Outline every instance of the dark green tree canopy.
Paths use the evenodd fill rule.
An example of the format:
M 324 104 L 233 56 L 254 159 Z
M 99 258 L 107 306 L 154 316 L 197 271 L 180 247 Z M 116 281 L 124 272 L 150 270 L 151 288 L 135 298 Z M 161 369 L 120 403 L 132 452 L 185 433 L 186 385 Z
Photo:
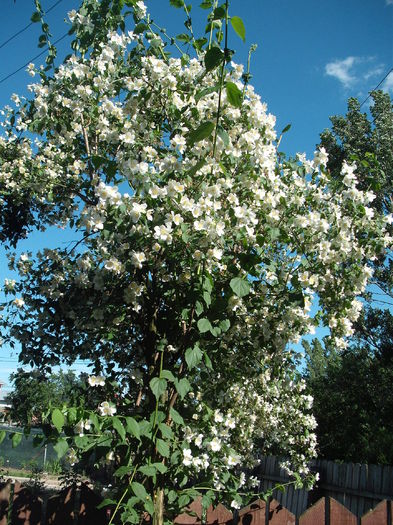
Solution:
M 346 461 L 393 464 L 393 341 L 393 317 L 391 311 L 393 304 L 393 265 L 391 252 L 387 251 L 374 261 L 373 284 L 368 288 L 365 298 L 367 302 L 363 313 L 354 326 L 355 331 L 348 349 L 342 353 L 315 340 L 311 344 L 305 344 L 307 359 L 306 376 L 310 392 L 314 398 L 314 411 L 318 424 L 317 432 L 319 445 L 319 453 L 321 457 Z M 328 169 L 339 180 L 343 161 L 355 161 L 358 167 L 357 171 L 360 189 L 373 191 L 376 197 L 372 204 L 375 210 L 387 215 L 392 213 L 393 161 L 393 108 L 390 96 L 382 91 L 371 92 L 372 103 L 369 114 L 362 112 L 358 99 L 349 98 L 347 115 L 331 117 L 332 128 L 321 133 L 321 144 L 329 154 Z

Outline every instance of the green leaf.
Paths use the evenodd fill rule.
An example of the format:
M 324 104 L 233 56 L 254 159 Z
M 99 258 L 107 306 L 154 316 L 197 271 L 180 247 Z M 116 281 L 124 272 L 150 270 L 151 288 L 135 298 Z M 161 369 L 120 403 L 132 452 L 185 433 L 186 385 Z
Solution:
M 207 276 L 205 276 L 203 280 L 203 289 L 210 293 L 212 291 L 213 287 L 213 285 L 211 277 Z
M 40 12 L 37 11 L 33 13 L 30 20 L 34 23 L 40 22 L 41 18 L 41 16 Z
M 150 388 L 157 400 L 166 390 L 167 388 L 167 381 L 163 378 L 154 377 L 150 382 Z
M 54 446 L 54 450 L 56 451 L 58 458 L 59 459 L 63 457 L 69 448 L 66 439 L 62 438 L 61 439 L 57 441 L 57 442 Z
M 230 286 L 233 292 L 240 298 L 245 296 L 249 294 L 250 292 L 251 287 L 248 281 L 245 281 L 244 279 L 237 277 L 238 278 L 233 278 L 230 282 Z
M 119 477 L 121 478 L 130 473 L 130 466 L 124 465 L 120 467 L 114 472 L 114 476 Z
M 203 509 L 205 509 L 207 510 L 213 502 L 214 500 L 214 492 L 210 491 L 207 492 L 207 493 L 203 495 L 202 499 L 202 503 Z
M 198 317 L 202 313 L 204 309 L 202 303 L 198 301 L 196 301 L 195 307 L 195 311 Z
M 219 6 L 216 8 L 214 10 L 212 19 L 215 20 L 220 20 L 225 18 L 226 16 L 226 8 L 224 3 L 223 5 Z
M 173 490 L 170 490 L 168 494 L 168 501 L 169 503 L 173 503 L 177 498 L 177 492 Z
M 230 322 L 227 318 L 226 320 L 222 320 L 219 325 L 222 331 L 223 332 L 227 332 L 230 327 Z
M 159 425 L 159 429 L 162 435 L 162 437 L 168 440 L 172 440 L 173 438 L 173 433 L 172 429 L 168 425 L 164 423 L 160 423 Z
M 212 326 L 209 320 L 205 318 L 201 318 L 200 320 L 199 318 L 197 325 L 200 333 L 205 333 L 211 330 Z
M 101 509 L 107 506 L 112 505 L 116 505 L 117 503 L 116 501 L 109 498 L 105 498 L 96 508 L 99 509 Z
M 132 482 L 131 484 L 131 488 L 135 495 L 136 496 L 141 500 L 143 501 L 146 500 L 146 499 L 148 495 L 145 488 L 141 483 L 137 482 Z
M 105 157 L 97 155 L 93 155 L 91 158 L 92 163 L 95 169 L 97 170 L 105 163 L 107 159 Z
M 153 466 L 162 474 L 166 473 L 168 469 L 167 466 L 162 463 L 159 463 L 157 462 L 152 464 L 152 466 Z
M 74 442 L 76 446 L 76 447 L 81 449 L 84 451 L 90 448 L 88 441 L 90 441 L 89 440 L 88 436 L 84 435 L 82 436 L 78 435 L 74 437 Z
M 289 131 L 291 127 L 291 124 L 289 124 L 285 126 L 281 133 L 282 134 L 283 134 Z
M 122 440 L 123 441 L 125 440 L 126 432 L 124 427 L 122 423 L 119 418 L 115 416 L 115 417 L 112 418 L 112 423 L 113 427 L 118 433 Z
M 211 135 L 213 131 L 215 126 L 213 122 L 209 121 L 207 121 L 203 123 L 195 130 L 191 131 L 188 135 L 188 142 L 191 146 L 197 142 L 198 142 L 207 138 Z
M 180 509 L 182 509 L 187 506 L 191 499 L 187 494 L 184 494 L 180 496 L 178 500 L 178 505 Z
M 191 41 L 191 39 L 190 35 L 183 33 L 181 34 L 180 34 L 175 37 L 178 41 L 187 43 Z
M 152 435 L 152 427 L 151 425 L 148 421 L 144 420 L 143 420 L 139 422 L 139 424 L 140 434 L 150 439 Z
M 132 435 L 139 440 L 140 440 L 140 430 L 139 425 L 135 419 L 131 417 L 126 417 L 126 432 Z
M 67 419 L 72 425 L 75 421 L 76 423 L 77 415 L 77 411 L 76 407 L 69 407 L 67 411 Z
M 175 378 L 172 372 L 168 370 L 162 370 L 160 374 L 161 377 L 167 379 L 169 381 L 174 382 L 175 380 Z
M 205 351 L 204 355 L 204 359 L 206 366 L 209 370 L 213 370 L 213 368 L 211 360 L 207 353 Z
M 199 346 L 196 345 L 192 348 L 188 348 L 185 353 L 185 359 L 188 366 L 190 370 L 196 366 L 201 362 L 203 355 L 203 354 Z M 208 322 L 211 329 L 211 325 L 209 321 L 205 319 L 201 319 L 198 323 L 198 327 L 202 333 L 203 333 L 201 329 L 199 327 L 200 321 L 207 321 L 207 324 Z
M 170 0 L 170 5 L 173 7 L 178 8 L 182 8 L 184 5 L 184 0 Z
M 172 407 L 170 410 L 170 416 L 171 418 L 176 424 L 184 426 L 184 421 L 182 417 L 178 412 L 177 410 Z
M 202 159 L 194 166 L 189 170 L 186 173 L 187 176 L 192 177 L 206 164 L 206 159 Z
M 277 240 L 280 236 L 280 229 L 278 228 L 271 228 L 269 231 L 269 236 L 271 241 Z
M 246 35 L 245 27 L 243 21 L 240 17 L 236 16 L 232 16 L 234 17 L 231 17 L 231 24 L 234 30 L 239 37 L 245 42 L 245 33 Z
M 187 53 L 183 53 L 181 59 L 181 64 L 184 68 L 190 61 L 190 55 Z
M 21 443 L 23 435 L 22 433 L 14 433 L 12 436 L 12 448 L 14 448 L 18 446 Z
M 242 92 L 240 90 L 233 82 L 227 82 L 226 85 L 226 90 L 228 102 L 233 106 L 237 108 L 240 108 L 242 104 L 243 98 Z
M 156 444 L 157 451 L 158 451 L 161 456 L 168 458 L 170 454 L 170 451 L 169 446 L 165 441 L 161 439 L 157 439 Z
M 220 87 L 219 84 L 214 85 L 216 86 L 211 86 L 207 88 L 205 88 L 198 92 L 195 96 L 195 101 L 197 102 L 202 98 L 209 94 L 210 94 L 214 92 L 218 92 Z
M 223 62 L 224 58 L 224 54 L 219 47 L 211 47 L 206 53 L 204 59 L 204 61 L 205 67 L 208 72 L 214 69 Z
M 219 337 L 217 336 L 221 335 L 221 329 L 218 327 L 212 327 L 210 331 L 210 333 L 215 337 Z
M 183 400 L 186 394 L 191 390 L 191 386 L 187 378 L 183 378 L 178 381 L 175 382 L 175 387 L 178 393 L 182 400 Z
M 203 297 L 205 302 L 208 308 L 211 304 L 211 295 L 208 291 L 204 291 L 203 293 Z
M 147 30 L 148 28 L 149 27 L 145 24 L 141 22 L 134 27 L 133 32 L 135 34 L 140 34 Z
M 144 508 L 147 513 L 151 516 L 153 516 L 155 510 L 153 501 L 150 498 L 144 501 Z M 140 520 L 139 521 L 140 523 Z
M 65 422 L 64 416 L 60 410 L 56 408 L 56 409 L 53 410 L 51 417 L 53 425 L 54 425 L 59 432 L 61 432 Z
M 6 431 L 5 430 L 1 430 L 0 433 L 0 444 L 2 443 L 6 435 Z
M 89 415 L 89 419 L 93 424 L 96 430 L 100 430 L 100 424 L 98 418 L 96 414 L 91 412 Z
M 157 470 L 154 466 L 150 465 L 146 465 L 139 467 L 139 469 L 138 470 L 148 477 L 153 477 L 156 475 L 157 471 Z
M 303 308 L 305 304 L 305 300 L 302 292 L 301 291 L 299 292 L 293 292 L 289 294 L 289 300 L 293 306 L 299 306 Z

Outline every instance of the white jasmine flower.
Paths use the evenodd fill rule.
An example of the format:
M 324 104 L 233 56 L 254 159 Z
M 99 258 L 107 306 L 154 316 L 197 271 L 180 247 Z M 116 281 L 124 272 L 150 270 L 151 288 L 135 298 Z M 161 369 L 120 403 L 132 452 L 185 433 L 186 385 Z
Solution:
M 88 381 L 89 385 L 93 387 L 101 387 L 105 386 L 105 379 L 103 376 L 99 375 L 96 376 L 94 375 L 90 376 L 89 375 Z
M 132 252 L 132 263 L 136 268 L 141 269 L 143 264 L 146 260 L 146 257 L 144 253 L 142 252 Z
M 208 448 L 209 449 L 214 452 L 218 452 L 221 449 L 222 445 L 222 444 L 219 438 L 215 437 L 212 441 L 209 442 L 207 446 Z
M 182 460 L 183 465 L 188 466 L 192 465 L 193 456 L 192 455 L 191 449 L 186 448 L 188 449 L 183 449 L 183 462 Z
M 102 416 L 113 416 L 117 411 L 115 407 L 113 405 L 106 401 L 105 401 L 101 403 L 98 408 L 99 411 Z
M 25 301 L 21 298 L 16 298 L 15 300 L 14 298 L 13 304 L 19 308 L 21 308 L 25 305 Z

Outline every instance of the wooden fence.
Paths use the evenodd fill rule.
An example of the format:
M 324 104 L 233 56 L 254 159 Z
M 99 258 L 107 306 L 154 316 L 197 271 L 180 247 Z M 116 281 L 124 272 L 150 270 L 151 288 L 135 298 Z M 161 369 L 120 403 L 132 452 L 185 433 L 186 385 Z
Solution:
M 43 499 L 32 494 L 30 490 L 18 483 L 8 482 L 0 486 L 0 525 L 107 525 L 110 519 L 110 514 L 106 509 L 96 510 L 101 498 L 86 485 L 82 484 L 79 489 L 67 488 L 52 496 Z M 275 498 L 266 502 L 258 500 L 234 514 L 222 505 L 208 510 L 205 523 L 209 525 L 388 525 L 393 525 L 393 509 L 391 501 L 382 501 L 373 509 L 360 518 L 351 513 L 345 506 L 330 497 L 323 497 L 300 515 L 296 515 L 282 505 Z M 202 525 L 202 510 L 200 502 L 196 501 L 191 505 L 189 510 L 193 514 L 183 513 L 175 519 L 175 525 Z
M 312 491 L 296 490 L 290 484 L 284 492 L 273 490 L 272 497 L 267 503 L 259 500 L 233 515 L 230 511 L 220 505 L 215 509 L 209 509 L 206 524 L 248 525 L 393 525 L 393 466 L 384 466 L 349 464 L 342 464 L 330 461 L 316 460 L 311 465 L 312 470 L 319 473 L 319 482 Z M 110 510 L 96 508 L 102 499 L 83 483 L 79 489 L 71 488 L 64 489 L 54 495 L 48 492 L 42 497 L 35 496 L 30 490 L 19 483 L 7 483 L 0 485 L 0 525 L 106 525 L 110 518 Z M 264 493 L 278 484 L 285 484 L 290 480 L 284 470 L 280 468 L 281 458 L 267 457 L 262 459 L 257 475 L 260 481 L 259 492 Z M 196 518 L 184 513 L 175 520 L 179 525 L 201 525 L 201 505 L 195 502 L 192 509 Z
M 340 463 L 324 460 L 315 460 L 310 466 L 313 472 L 318 472 L 320 478 L 316 486 L 312 491 L 296 490 L 292 486 L 288 486 L 284 494 L 277 490 L 273 491 L 273 496 L 281 505 L 289 510 L 296 516 L 300 516 L 305 510 L 322 497 L 332 497 L 347 508 L 358 518 L 377 506 L 383 500 L 393 500 L 393 466 Z M 281 458 L 270 456 L 262 459 L 257 476 L 261 480 L 259 489 L 260 493 L 265 493 L 276 485 L 286 483 L 290 480 L 284 470 L 280 468 Z

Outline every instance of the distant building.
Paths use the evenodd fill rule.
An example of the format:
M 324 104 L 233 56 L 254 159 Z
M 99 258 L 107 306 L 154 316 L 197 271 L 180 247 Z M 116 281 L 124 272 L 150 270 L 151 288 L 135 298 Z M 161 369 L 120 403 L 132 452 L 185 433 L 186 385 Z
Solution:
M 0 382 L 0 416 L 6 412 L 9 407 L 10 409 L 10 405 L 5 402 L 4 397 L 5 394 L 3 393 L 2 389 L 4 385 L 4 383 Z

